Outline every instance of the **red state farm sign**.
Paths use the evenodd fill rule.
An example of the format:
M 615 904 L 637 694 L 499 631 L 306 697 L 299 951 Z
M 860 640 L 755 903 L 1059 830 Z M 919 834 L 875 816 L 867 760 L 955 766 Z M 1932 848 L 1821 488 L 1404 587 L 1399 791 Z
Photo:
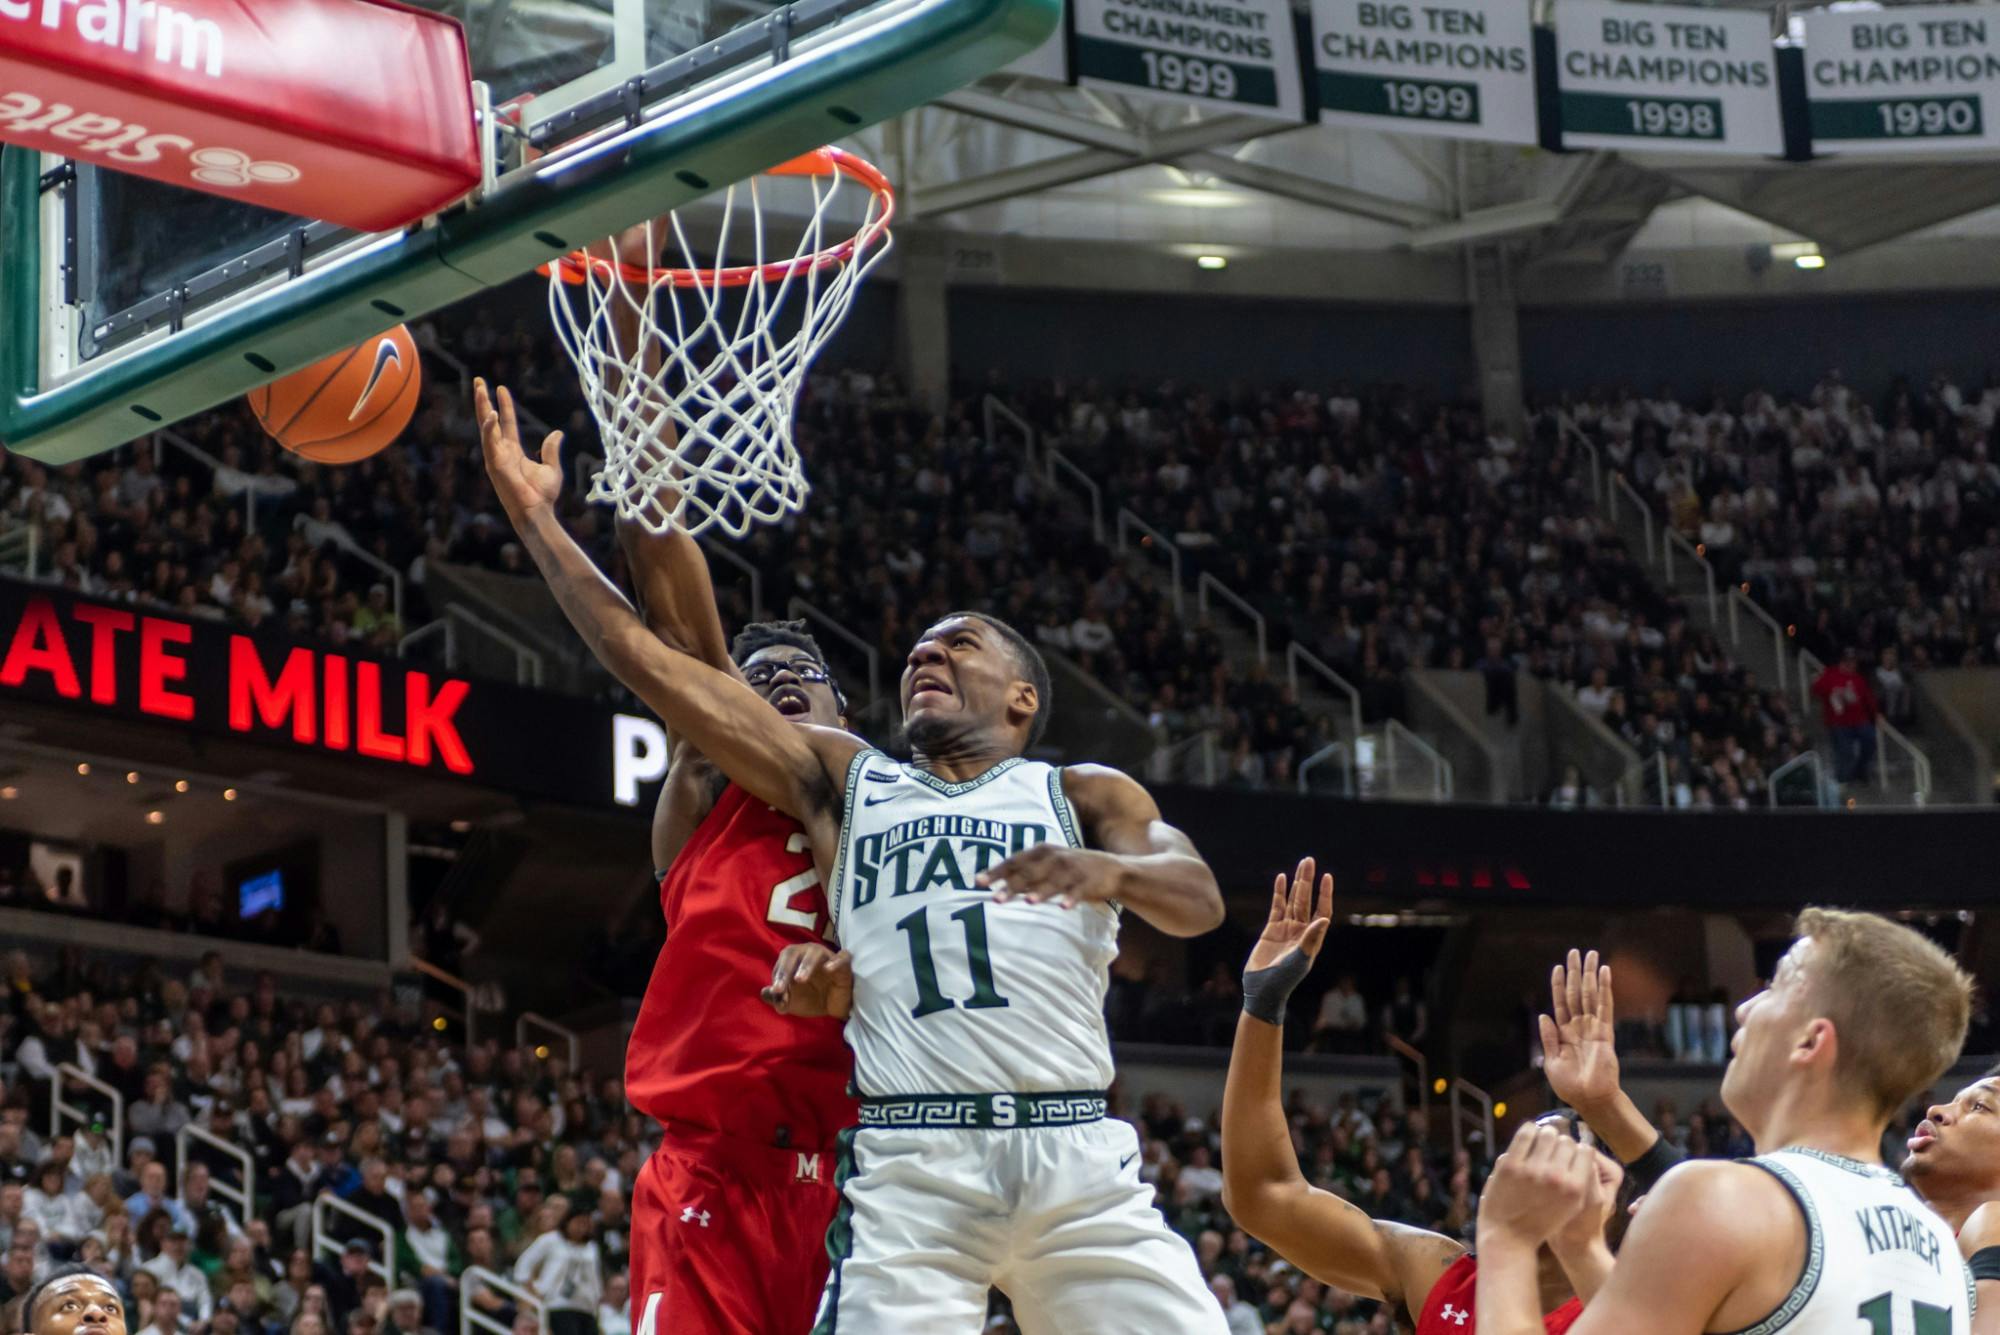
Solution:
M 402 226 L 455 201 L 479 182 L 480 168 L 464 33 L 454 20 L 379 0 L 0 0 L 0 141 L 372 232 Z
M 0 691 L 25 690 L 62 700 L 253 736 L 272 732 L 304 745 L 470 776 L 476 769 L 456 718 L 472 690 L 468 682 L 451 678 L 434 684 L 429 674 L 295 646 L 279 656 L 246 634 L 215 632 L 200 637 L 192 624 L 122 608 L 78 602 L 61 609 L 50 596 L 29 597 L 0 645 Z

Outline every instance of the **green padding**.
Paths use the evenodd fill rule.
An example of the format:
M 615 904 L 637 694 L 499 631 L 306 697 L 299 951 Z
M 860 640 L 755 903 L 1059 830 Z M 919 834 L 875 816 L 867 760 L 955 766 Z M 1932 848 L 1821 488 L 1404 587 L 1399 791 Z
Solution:
M 598 238 L 957 89 L 1035 48 L 1052 32 L 1060 16 L 1060 0 L 936 0 L 839 54 L 807 61 L 697 117 L 659 126 L 634 147 L 625 167 L 611 172 L 581 166 L 550 181 L 518 180 L 481 205 L 399 238 L 367 256 L 307 276 L 213 321 L 59 389 L 40 394 L 36 382 L 39 324 L 38 156 L 15 148 L 0 157 L 0 444 L 46 463 L 60 463 L 95 454 L 218 404 L 382 330 L 517 277 L 571 246 Z M 261 370 L 246 359 L 253 355 L 277 370 Z

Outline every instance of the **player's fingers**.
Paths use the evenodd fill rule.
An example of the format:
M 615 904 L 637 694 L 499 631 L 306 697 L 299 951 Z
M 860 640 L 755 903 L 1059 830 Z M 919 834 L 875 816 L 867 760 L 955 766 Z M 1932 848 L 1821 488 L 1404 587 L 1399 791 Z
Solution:
M 1598 953 L 1592 949 L 1585 956 L 1578 974 L 1582 1014 L 1594 1017 L 1598 1014 L 1597 972 L 1599 968 Z
M 1570 1014 L 1566 1001 L 1565 979 L 1566 975 L 1564 965 L 1558 964 L 1552 968 L 1550 983 L 1552 1019 L 1559 1026 L 1565 1025 L 1569 1022 Z
M 828 971 L 850 971 L 852 966 L 852 952 L 844 949 L 830 957 L 827 962 Z
M 1559 1049 L 1561 1043 L 1559 1030 L 1553 1018 L 1545 1014 L 1536 1017 L 1543 1051 L 1545 1058 Z
M 1565 964 L 1565 999 L 1572 1017 L 1580 1017 L 1583 1013 L 1581 989 L 1581 961 L 1580 952 L 1573 948 L 1568 952 Z
M 1334 897 L 1334 876 L 1330 873 L 1324 873 L 1320 879 L 1318 901 L 1314 916 L 1330 922 Z
M 1281 873 L 1275 877 L 1271 905 L 1267 923 L 1272 924 L 1282 923 L 1286 917 L 1288 900 L 1287 896 L 1288 878 Z
M 1298 863 L 1293 877 L 1288 907 L 1288 917 L 1290 921 L 1302 924 L 1306 922 L 1310 916 L 1312 882 L 1315 865 L 1314 859 L 1307 857 Z
M 510 439 L 519 441 L 519 434 L 514 402 L 510 390 L 503 385 L 497 389 L 502 426 Z
M 1608 1032 L 1615 1029 L 1615 1009 L 1612 985 L 1612 974 L 1609 964 L 1600 967 L 1599 978 L 1600 1017 Z
M 549 468 L 560 470 L 560 453 L 564 432 L 557 430 L 549 434 L 541 448 L 541 462 Z
M 1330 919 L 1324 916 L 1315 918 L 1308 926 L 1298 946 L 1309 958 L 1317 954 L 1330 927 Z

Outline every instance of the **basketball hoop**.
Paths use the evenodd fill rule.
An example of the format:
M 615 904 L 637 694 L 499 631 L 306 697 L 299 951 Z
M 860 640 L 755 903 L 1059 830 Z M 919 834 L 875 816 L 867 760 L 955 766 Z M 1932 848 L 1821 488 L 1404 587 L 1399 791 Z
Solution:
M 764 176 L 805 180 L 812 189 L 812 210 L 795 251 L 784 260 L 769 257 L 762 177 L 725 189 L 713 266 L 701 266 L 679 213 L 646 225 L 646 256 L 658 256 L 669 231 L 686 267 L 651 267 L 623 262 L 610 250 L 573 252 L 549 265 L 551 314 L 600 429 L 606 461 L 591 483 L 587 499 L 614 504 L 618 516 L 658 535 L 677 527 L 693 535 L 713 525 L 734 537 L 800 508 L 810 487 L 791 435 L 794 405 L 813 357 L 843 320 L 864 277 L 887 254 L 895 194 L 885 175 L 860 157 L 829 146 L 771 169 Z M 832 217 L 834 201 L 854 196 L 849 181 L 869 192 L 861 226 L 844 238 Z M 750 229 L 748 262 L 727 264 L 736 214 L 748 211 Z M 666 424 L 675 428 L 675 444 L 661 444 Z M 797 332 L 781 331 L 778 321 L 793 319 Z

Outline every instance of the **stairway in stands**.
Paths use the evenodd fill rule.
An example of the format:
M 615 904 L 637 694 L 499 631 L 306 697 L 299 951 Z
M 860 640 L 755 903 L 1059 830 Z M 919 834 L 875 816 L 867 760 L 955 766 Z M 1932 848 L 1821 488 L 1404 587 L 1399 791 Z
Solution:
M 1352 765 L 1371 766 L 1376 774 L 1374 795 L 1429 799 L 1444 795 L 1430 745 L 1399 723 L 1371 729 L 1361 726 L 1356 689 L 1298 645 L 1277 650 L 1254 607 L 1212 574 L 1190 580 L 1180 569 L 1172 537 L 1151 527 L 1135 512 L 1117 509 L 1106 502 L 1096 481 L 1003 401 L 988 395 L 983 404 L 986 435 L 991 442 L 1018 447 L 1024 467 L 1041 490 L 1122 565 L 1129 579 L 1171 602 L 1186 629 L 1213 631 L 1237 680 L 1250 681 L 1260 676 L 1293 686 L 1299 706 L 1309 717 L 1323 721 L 1342 753 L 1323 758 L 1309 774 L 1312 791 L 1342 792 Z M 1171 773 L 1152 776 L 1202 782 L 1209 760 L 1197 742 L 1184 743 L 1172 758 Z M 1212 759 L 1218 781 L 1227 758 L 1217 753 Z

